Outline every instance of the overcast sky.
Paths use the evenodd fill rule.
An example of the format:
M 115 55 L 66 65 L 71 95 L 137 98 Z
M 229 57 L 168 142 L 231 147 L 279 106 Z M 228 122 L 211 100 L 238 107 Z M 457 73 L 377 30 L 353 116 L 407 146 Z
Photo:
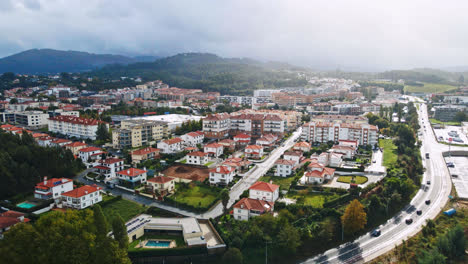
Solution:
M 368 70 L 401 69 L 416 67 L 432 67 L 439 68 L 451 66 L 468 65 L 468 1 L 396 0 L 387 1 L 365 0 L 322 1 L 304 0 L 245 0 L 199 0 L 195 1 L 167 0 L 0 0 L 0 57 L 33 48 L 47 48 L 133 55 L 170 55 L 182 52 L 210 52 L 225 57 L 248 57 L 265 60 L 277 60 L 315 68 Z

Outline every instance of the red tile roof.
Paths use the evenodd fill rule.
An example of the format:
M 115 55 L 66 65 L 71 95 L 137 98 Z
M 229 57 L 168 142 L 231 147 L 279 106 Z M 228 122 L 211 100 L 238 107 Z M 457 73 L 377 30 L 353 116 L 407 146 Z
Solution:
M 87 152 L 100 151 L 101 151 L 101 149 L 97 147 L 86 147 L 88 148 L 83 148 L 79 150 L 79 152 L 83 152 L 83 153 Z
M 263 149 L 263 147 L 258 145 L 249 145 L 244 149 L 258 149 L 256 150 L 260 149 Z
M 50 143 L 54 143 L 57 144 L 71 142 L 70 140 L 64 139 L 58 139 L 54 140 Z
M 205 135 L 202 133 L 204 132 L 198 131 L 194 131 L 196 132 L 190 132 L 185 135 L 187 135 L 193 137 L 197 137 Z
M 87 146 L 87 144 L 82 142 L 76 141 L 78 142 L 74 142 L 66 145 L 64 146 L 71 147 L 76 147 L 83 146 Z
M 106 170 L 110 170 L 110 168 L 106 166 L 102 166 L 99 165 L 94 167 L 96 169 Z
M 117 174 L 118 174 L 131 177 L 135 177 L 145 173 L 147 172 L 144 170 L 139 169 L 135 168 L 130 168 L 117 172 Z
M 197 151 L 189 153 L 188 152 L 187 156 L 194 156 L 203 157 L 208 155 L 209 154 L 200 151 Z
M 133 151 L 133 152 L 130 153 L 133 155 L 144 155 L 155 152 L 159 152 L 161 150 L 159 149 L 150 147 L 146 147 L 146 148 L 141 149 Z
M 216 173 L 224 174 L 228 174 L 234 171 L 236 169 L 226 166 L 218 166 L 218 167 L 210 169 L 209 172 Z
M 2 229 L 10 227 L 16 224 L 21 222 L 21 220 L 17 218 L 24 216 L 24 214 L 14 211 L 10 210 L 2 214 L 0 214 L 0 229 Z M 31 219 L 25 218 L 24 218 L 23 222 L 29 222 L 30 220 Z
M 111 164 L 121 162 L 125 161 L 123 160 L 125 159 L 112 158 L 108 158 L 104 160 L 101 160 L 101 164 Z
M 239 134 L 233 137 L 235 138 L 246 139 L 250 139 L 251 137 L 252 136 L 243 133 Z
M 36 186 L 37 187 L 51 188 L 52 187 L 61 185 L 72 181 L 71 179 L 63 178 L 52 178 L 46 180 L 46 184 L 44 181 L 39 182 Z
M 86 185 L 75 189 L 68 192 L 63 193 L 62 196 L 65 196 L 75 198 L 79 198 L 88 194 L 96 192 L 100 190 L 101 190 L 101 188 L 94 184 L 95 185 Z
M 105 122 L 95 119 L 91 119 L 79 117 L 63 115 L 59 115 L 61 116 L 57 116 L 49 118 L 49 120 L 57 121 L 62 122 L 70 123 L 74 124 L 87 125 L 92 125 L 92 126 L 100 124 Z
M 169 139 L 162 141 L 165 143 L 169 145 L 170 145 L 174 144 L 179 143 L 184 141 L 180 138 L 172 138 L 174 139 Z
M 205 145 L 204 148 L 223 148 L 223 145 L 216 143 L 212 143 Z
M 248 198 L 243 198 L 233 206 L 234 208 L 241 209 L 253 210 L 263 212 L 269 212 L 274 207 L 274 203 L 272 202 Z
M 275 164 L 283 165 L 287 165 L 294 166 L 295 164 L 295 162 L 291 160 L 280 159 L 276 161 Z
M 297 156 L 301 157 L 303 154 L 302 152 L 298 151 L 288 151 L 284 153 L 284 156 Z
M 265 182 L 259 181 L 255 183 L 248 189 L 251 190 L 258 190 L 262 191 L 273 192 L 280 187 L 279 186 L 279 185 L 272 184 Z
M 174 180 L 174 178 L 163 176 L 158 176 L 154 177 L 150 179 L 148 179 L 148 182 L 159 183 L 161 184 L 169 182 L 173 180 Z

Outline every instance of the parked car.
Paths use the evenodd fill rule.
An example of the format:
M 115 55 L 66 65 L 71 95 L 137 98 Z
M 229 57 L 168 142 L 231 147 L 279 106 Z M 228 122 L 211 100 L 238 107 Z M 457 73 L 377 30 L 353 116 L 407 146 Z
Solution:
M 426 184 L 429 185 L 431 184 L 431 181 L 427 181 Z
M 417 215 L 421 215 L 422 214 L 422 210 L 418 210 L 416 211 Z
M 454 178 L 458 178 L 458 176 L 459 175 L 455 174 L 450 175 Z
M 406 224 L 411 224 L 413 221 L 413 219 L 411 218 L 409 218 L 405 220 Z
M 381 230 L 379 229 L 375 229 L 371 232 L 371 236 L 376 237 L 380 236 L 381 232 Z
M 432 202 L 430 200 L 426 200 L 425 203 L 427 205 L 428 205 Z

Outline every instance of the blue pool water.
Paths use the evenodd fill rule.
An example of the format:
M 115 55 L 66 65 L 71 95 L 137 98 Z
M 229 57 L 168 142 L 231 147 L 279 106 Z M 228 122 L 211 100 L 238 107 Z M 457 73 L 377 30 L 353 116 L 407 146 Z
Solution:
M 17 207 L 28 209 L 36 206 L 35 204 L 27 203 L 28 202 L 25 202 L 18 204 Z
M 147 241 L 147 242 L 145 246 L 160 247 L 169 247 L 171 242 L 172 241 L 160 241 L 154 240 L 151 240 Z

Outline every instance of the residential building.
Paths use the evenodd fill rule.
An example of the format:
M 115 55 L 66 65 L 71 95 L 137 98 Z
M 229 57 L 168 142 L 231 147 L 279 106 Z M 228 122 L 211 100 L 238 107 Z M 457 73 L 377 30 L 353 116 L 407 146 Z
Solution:
M 276 167 L 275 176 L 284 177 L 292 176 L 290 175 L 293 173 L 296 163 L 292 160 L 278 159 L 275 163 Z
M 46 147 L 50 146 L 52 141 L 56 140 L 56 138 L 55 137 L 45 136 L 46 137 L 42 137 L 36 138 L 36 142 L 37 142 L 39 146 Z
M 211 156 L 216 157 L 216 158 L 222 155 L 223 153 L 224 146 L 220 144 L 216 143 L 212 143 L 204 146 L 204 152 L 210 155 Z
M 97 156 L 99 156 L 105 153 L 101 148 L 95 147 L 85 147 L 87 148 L 82 148 L 77 151 L 79 152 L 78 156 L 83 162 L 87 162 L 94 159 L 101 159 Z
M 50 142 L 50 144 L 51 147 L 62 147 L 71 143 L 73 142 L 71 140 L 63 139 L 56 139 Z
M 275 202 L 278 199 L 279 195 L 279 185 L 277 185 L 270 183 L 259 181 L 253 184 L 249 189 L 249 198 L 254 199 L 267 201 L 271 202 Z
M 181 152 L 183 149 L 182 142 L 184 141 L 180 138 L 171 138 L 173 139 L 169 139 L 161 141 L 157 143 L 157 148 L 161 150 L 161 153 L 170 154 Z
M 217 114 L 209 115 L 205 118 L 203 120 L 203 131 L 205 135 L 206 138 L 215 139 L 219 139 L 227 137 L 229 133 L 230 127 L 230 118 L 229 114 L 225 113 L 221 113 L 223 114 Z
M 234 219 L 238 220 L 242 220 L 246 221 L 253 217 L 272 212 L 274 209 L 274 203 L 269 201 L 260 200 L 248 198 L 243 198 L 233 206 L 233 213 Z
M 71 208 L 80 210 L 89 207 L 102 201 L 101 189 L 102 188 L 94 184 L 92 185 L 86 185 L 64 193 L 62 195 L 62 206 L 67 208 Z
M 293 150 L 298 151 L 306 152 L 310 152 L 311 148 L 311 147 L 310 143 L 303 141 L 299 142 L 298 142 L 293 146 Z
M 251 136 L 244 133 L 240 133 L 233 137 L 233 139 L 237 145 L 247 145 L 249 144 L 251 140 Z
M 222 164 L 224 166 L 228 166 L 234 168 L 236 173 L 240 173 L 249 169 L 249 166 L 253 163 L 250 161 L 246 160 L 242 158 L 237 158 L 233 157 L 225 160 Z
M 87 147 L 87 143 L 77 141 L 66 145 L 65 144 L 65 149 L 67 149 L 71 151 L 74 155 L 78 156 L 79 154 L 79 150 Z
M 463 112 L 467 113 L 468 112 L 468 108 L 466 106 L 462 105 L 444 105 L 440 106 L 435 106 L 434 118 L 441 121 L 446 122 L 455 120 L 455 117 L 458 112 Z
M 7 231 L 13 226 L 19 223 L 26 223 L 30 221 L 30 219 L 29 218 L 25 218 L 25 214 L 23 213 L 11 210 L 2 213 L 0 213 L 0 239 L 4 238 L 3 237 L 3 234 Z
M 194 151 L 196 152 L 191 152 L 186 155 L 186 164 L 199 165 L 203 165 L 207 163 L 208 163 L 209 159 L 208 158 L 208 154 L 200 151 Z
M 153 193 L 155 194 L 157 193 L 162 197 L 175 192 L 175 178 L 163 176 L 157 176 L 147 180 L 147 189 Z
M 161 140 L 168 134 L 168 126 L 166 122 L 161 121 L 157 121 L 138 119 L 129 119 L 121 121 L 121 128 L 113 130 L 112 139 L 113 147 L 118 149 L 130 147 L 132 148 L 144 146 L 154 144 L 156 141 Z
M 247 145 L 244 151 L 246 157 L 252 159 L 260 159 L 262 158 L 264 154 L 263 150 L 263 146 L 255 145 Z
M 44 180 L 35 185 L 34 197 L 40 199 L 56 199 L 60 198 L 61 194 L 73 190 L 73 182 L 71 179 L 63 178 L 53 178 L 48 180 L 47 177 L 44 177 Z
M 135 168 L 128 168 L 130 169 L 125 169 L 121 171 L 117 172 L 117 178 L 119 179 L 120 183 L 128 184 L 132 186 L 133 187 L 139 184 L 143 184 L 146 183 L 147 177 L 147 172 L 148 171 Z
M 107 158 L 99 161 L 99 165 L 98 165 L 93 168 L 97 169 L 100 174 L 105 176 L 105 180 L 116 178 L 116 173 L 124 169 L 124 161 L 123 159 L 113 158 Z
M 49 115 L 40 111 L 22 111 L 20 112 L 4 112 L 0 113 L 0 122 L 8 122 L 15 123 L 25 128 L 32 129 L 37 129 L 48 126 L 48 121 Z
M 160 149 L 150 147 L 146 147 L 138 150 L 135 150 L 131 152 L 132 164 L 138 164 L 147 160 L 158 158 L 159 158 L 160 154 Z
M 279 137 L 273 134 L 265 134 L 260 138 L 256 140 L 256 145 L 260 145 L 264 147 L 269 149 L 273 147 L 278 138 Z
M 224 148 L 229 150 L 233 151 L 235 150 L 236 142 L 234 140 L 230 139 L 223 139 L 219 141 L 218 144 L 223 145 Z
M 303 158 L 303 153 L 299 151 L 286 151 L 285 153 L 284 151 L 283 158 L 284 160 L 288 160 L 293 161 L 295 166 L 299 164 L 301 160 L 302 156 Z
M 334 176 L 335 170 L 335 169 L 330 168 L 326 167 L 322 164 L 314 162 L 309 164 L 308 169 L 304 174 L 304 176 L 299 180 L 303 184 L 321 184 L 325 182 L 325 181 L 332 180 Z
M 235 175 L 235 168 L 228 166 L 218 166 L 209 170 L 209 178 L 210 184 L 219 185 L 227 185 L 231 182 L 232 182 Z
M 189 146 L 195 147 L 196 146 L 199 144 L 202 144 L 204 140 L 204 133 L 200 131 L 195 131 L 197 132 L 190 132 L 181 136 L 182 140 L 184 141 L 184 145 Z
M 330 150 L 330 152 L 343 154 L 346 159 L 353 159 L 355 154 L 356 154 L 356 148 L 351 146 L 343 145 L 334 145 Z
M 301 139 L 309 142 L 320 143 L 325 143 L 329 141 L 337 142 L 340 140 L 357 140 L 360 145 L 375 145 L 378 140 L 378 128 L 375 126 L 367 124 L 355 123 L 323 123 L 311 122 L 304 125 L 302 130 Z
M 105 124 L 108 130 L 109 127 L 107 123 L 95 119 L 91 119 L 64 115 L 49 118 L 48 127 L 50 132 L 58 133 L 60 134 L 78 138 L 85 138 L 93 140 L 96 140 L 96 133 L 98 129 L 98 124 Z

